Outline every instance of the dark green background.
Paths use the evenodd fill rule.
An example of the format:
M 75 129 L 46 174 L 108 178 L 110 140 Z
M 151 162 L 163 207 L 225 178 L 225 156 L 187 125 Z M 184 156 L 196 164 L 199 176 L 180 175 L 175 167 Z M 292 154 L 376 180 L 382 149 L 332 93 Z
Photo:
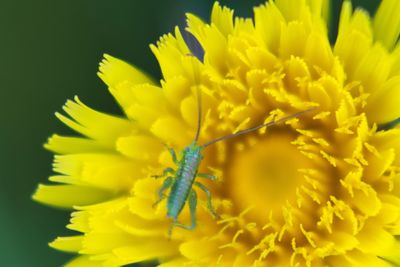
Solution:
M 79 94 L 82 101 L 94 108 L 112 113 L 121 114 L 119 110 L 106 88 L 96 76 L 97 67 L 103 53 L 108 53 L 133 63 L 158 79 L 161 77 L 158 66 L 148 47 L 148 43 L 155 43 L 159 36 L 173 30 L 174 25 L 183 25 L 185 12 L 195 12 L 207 20 L 213 2 L 204 0 L 181 1 L 175 0 L 146 1 L 130 0 L 46 0 L 0 1 L 0 180 L 0 266 L 32 266 L 45 267 L 59 266 L 72 256 L 49 249 L 47 243 L 59 234 L 69 234 L 64 228 L 69 219 L 69 213 L 39 205 L 30 200 L 38 182 L 44 182 L 51 173 L 52 155 L 41 147 L 51 133 L 71 133 L 53 115 L 55 111 L 59 111 L 67 99 Z M 236 9 L 236 14 L 247 16 L 251 14 L 252 6 L 265 1 L 220 1 L 220 2 Z M 363 1 L 363 6 L 373 11 L 379 0 Z M 334 16 L 337 16 L 339 1 L 335 3 Z

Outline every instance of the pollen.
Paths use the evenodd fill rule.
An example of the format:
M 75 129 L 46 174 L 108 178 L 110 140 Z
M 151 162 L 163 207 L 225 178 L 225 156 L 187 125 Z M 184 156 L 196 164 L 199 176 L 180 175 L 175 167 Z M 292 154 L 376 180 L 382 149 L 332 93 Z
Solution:
M 85 105 L 77 98 L 67 102 L 64 108 L 66 115 L 57 113 L 58 119 L 78 133 L 80 137 L 52 136 L 45 147 L 55 153 L 53 168 L 56 174 L 48 179 L 53 183 L 39 186 L 33 198 L 43 204 L 71 209 L 70 236 L 57 238 L 49 245 L 55 249 L 78 254 L 67 266 L 121 266 L 139 262 L 156 261 L 161 266 L 269 266 L 296 267 L 389 266 L 400 265 L 398 236 L 400 232 L 400 130 L 394 122 L 400 117 L 400 44 L 400 1 L 383 0 L 373 17 L 361 8 L 353 8 L 350 1 L 344 1 L 341 10 L 337 36 L 332 44 L 328 38 L 329 1 L 323 0 L 274 0 L 254 8 L 254 16 L 250 18 L 235 17 L 233 10 L 215 3 L 208 23 L 192 14 L 187 15 L 188 27 L 163 36 L 151 49 L 159 63 L 163 76 L 161 81 L 156 81 L 133 66 L 106 54 L 100 65 L 99 75 L 124 111 L 123 118 L 102 113 Z M 212 194 L 212 203 L 220 217 L 216 220 L 208 210 L 206 193 L 198 191 L 197 226 L 196 230 L 175 229 L 172 237 L 167 236 L 170 221 L 166 216 L 166 202 L 153 206 L 162 181 L 152 178 L 174 164 L 164 144 L 180 152 L 192 142 L 197 130 L 197 88 L 201 91 L 203 113 L 199 144 L 306 110 L 312 111 L 279 124 L 210 145 L 205 150 L 199 171 L 217 176 L 217 181 L 203 181 Z M 182 36 L 184 30 L 192 34 L 204 50 L 204 59 L 199 60 L 187 56 L 192 52 Z M 190 222 L 190 210 L 185 206 L 179 218 L 184 223 Z

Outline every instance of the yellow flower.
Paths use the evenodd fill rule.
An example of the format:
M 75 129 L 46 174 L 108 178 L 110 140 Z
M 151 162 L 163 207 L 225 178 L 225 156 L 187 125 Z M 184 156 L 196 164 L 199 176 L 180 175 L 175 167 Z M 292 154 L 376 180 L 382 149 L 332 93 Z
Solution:
M 398 40 L 400 29 L 400 2 L 396 0 L 383 0 L 373 19 L 362 9 L 353 9 L 350 1 L 343 2 L 337 38 L 333 45 L 329 43 L 327 28 L 328 2 L 321 0 L 275 0 L 254 9 L 254 19 L 234 18 L 231 10 L 214 5 L 210 25 L 192 14 L 188 15 L 188 30 L 198 39 L 205 51 L 204 63 L 189 56 L 190 51 L 177 27 L 174 34 L 165 35 L 152 49 L 162 69 L 163 79 L 159 84 L 135 68 L 107 54 L 100 65 L 99 75 L 107 85 L 127 116 L 122 118 L 104 114 L 87 107 L 77 99 L 67 102 L 64 108 L 69 117 L 57 114 L 58 118 L 83 137 L 52 136 L 45 147 L 55 153 L 54 170 L 58 175 L 49 178 L 58 185 L 40 185 L 33 198 L 45 204 L 74 209 L 68 228 L 78 232 L 75 236 L 60 237 L 50 244 L 54 248 L 80 255 L 66 266 L 119 266 L 137 262 L 158 260 L 163 267 L 188 265 L 199 266 L 375 266 L 400 266 L 400 244 L 397 238 L 400 233 L 400 128 L 383 129 L 383 125 L 400 117 L 400 47 Z M 171 222 L 166 216 L 165 201 L 153 209 L 162 180 L 153 176 L 174 165 L 164 143 L 180 151 L 193 140 L 197 125 L 196 89 L 199 84 L 202 92 L 204 116 L 199 144 L 233 132 L 314 107 L 313 111 L 282 124 L 218 143 L 206 149 L 200 171 L 217 174 L 219 181 L 206 183 L 213 195 L 212 201 L 222 219 L 215 220 L 206 207 L 206 195 L 198 191 L 197 228 L 193 231 L 175 228 L 170 241 L 167 230 Z M 189 213 L 186 207 L 178 219 L 184 223 L 190 222 Z

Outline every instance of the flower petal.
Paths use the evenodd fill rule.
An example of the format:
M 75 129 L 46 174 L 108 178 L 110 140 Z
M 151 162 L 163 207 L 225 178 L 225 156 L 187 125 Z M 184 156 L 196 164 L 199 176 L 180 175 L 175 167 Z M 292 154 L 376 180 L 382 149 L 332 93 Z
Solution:
M 96 189 L 92 187 L 79 186 L 69 185 L 44 185 L 40 184 L 37 190 L 32 197 L 35 200 L 43 204 L 54 206 L 62 208 L 71 208 L 75 206 L 81 206 L 88 205 L 104 201 L 112 197 L 114 195 L 111 193 L 100 189 Z
M 381 123 L 385 123 L 390 122 L 400 117 L 400 108 L 399 110 L 400 102 L 400 76 L 396 76 L 386 81 L 383 85 L 381 89 L 377 92 L 369 99 L 368 104 L 366 108 L 366 112 L 368 117 L 372 122 Z
M 378 9 L 375 14 L 374 21 L 373 19 L 374 35 L 375 39 L 380 42 L 390 51 L 398 41 L 399 36 L 400 32 L 400 17 L 397 15 L 400 14 L 400 2 L 396 0 L 383 0 L 380 4 Z
M 59 237 L 57 238 L 49 244 L 50 247 L 66 252 L 79 252 L 82 248 L 82 244 L 83 236 L 73 236 L 69 237 Z
M 98 267 L 99 265 L 99 261 L 97 261 L 91 260 L 91 257 L 89 256 L 80 256 L 76 258 L 67 263 L 64 267 Z
M 111 56 L 107 54 L 103 54 L 104 58 L 100 63 L 98 75 L 108 86 L 112 88 L 119 84 L 123 82 L 128 81 L 134 84 L 148 83 L 153 84 L 152 80 L 145 74 L 132 65 L 126 63 L 126 62 Z

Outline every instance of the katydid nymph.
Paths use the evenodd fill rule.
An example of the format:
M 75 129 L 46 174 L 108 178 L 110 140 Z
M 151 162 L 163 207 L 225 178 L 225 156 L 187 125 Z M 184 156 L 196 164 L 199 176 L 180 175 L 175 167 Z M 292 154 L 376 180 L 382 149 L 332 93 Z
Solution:
M 164 169 L 162 175 L 156 175 L 152 177 L 158 178 L 165 177 L 164 181 L 158 192 L 159 199 L 153 204 L 156 205 L 167 197 L 167 217 L 172 219 L 172 223 L 169 229 L 168 234 L 170 238 L 174 226 L 183 228 L 189 230 L 193 230 L 196 226 L 197 194 L 193 187 L 196 187 L 204 192 L 207 197 L 207 208 L 215 218 L 219 217 L 212 205 L 211 198 L 211 193 L 205 185 L 196 180 L 197 177 L 213 180 L 217 178 L 212 175 L 198 172 L 201 163 L 203 159 L 203 150 L 207 147 L 220 141 L 239 136 L 266 127 L 292 119 L 312 110 L 310 109 L 295 113 L 286 117 L 243 130 L 209 141 L 202 145 L 198 144 L 201 127 L 202 109 L 201 92 L 199 88 L 199 83 L 194 70 L 194 86 L 196 86 L 198 115 L 197 124 L 197 130 L 194 140 L 182 150 L 180 159 L 177 158 L 177 154 L 173 148 L 167 147 L 171 155 L 173 161 L 177 166 L 176 170 L 170 167 Z M 178 222 L 178 217 L 186 203 L 188 201 L 191 220 L 191 224 L 188 225 Z M 196 60 L 203 61 L 192 52 L 188 56 Z M 164 194 L 169 188 L 170 190 L 168 197 Z

